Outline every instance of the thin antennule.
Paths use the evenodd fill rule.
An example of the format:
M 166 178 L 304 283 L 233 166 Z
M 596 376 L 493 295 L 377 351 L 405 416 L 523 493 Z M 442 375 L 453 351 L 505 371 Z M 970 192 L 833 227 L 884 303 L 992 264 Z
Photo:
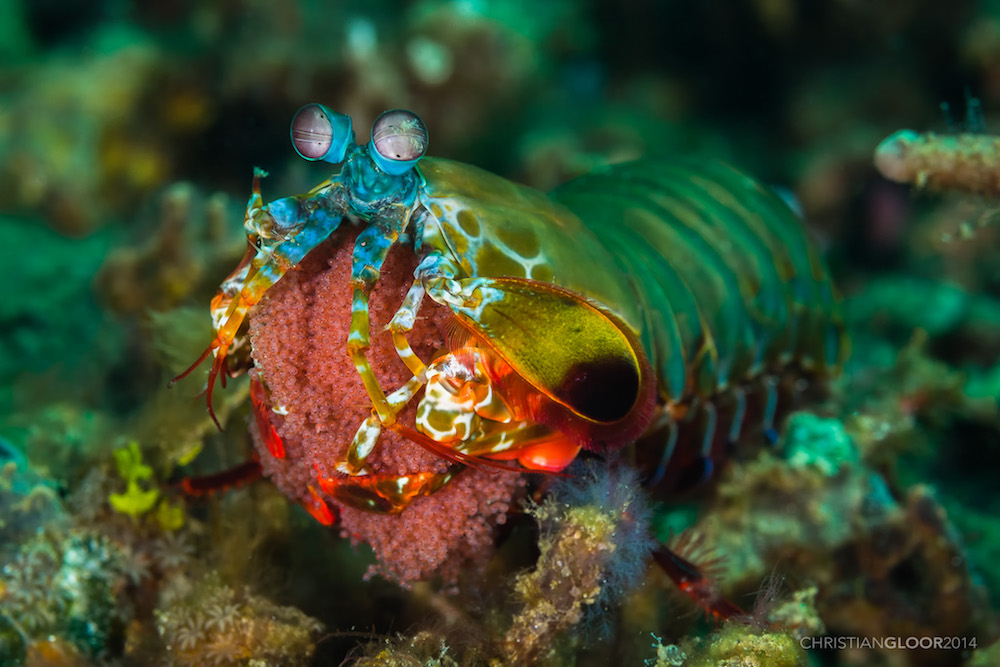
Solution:
M 214 411 L 212 404 L 212 395 L 216 377 L 220 375 L 226 357 L 216 356 L 209 371 L 208 380 L 205 389 L 197 396 L 205 396 L 209 415 L 219 431 L 224 431 Z M 209 357 L 218 346 L 213 341 L 194 362 L 192 365 L 169 381 L 166 387 L 171 388 L 179 381 L 188 376 Z M 225 386 L 225 374 L 221 378 L 223 386 Z
M 777 606 L 784 582 L 784 576 L 779 574 L 776 565 L 764 580 L 756 593 L 753 608 L 745 620 L 746 624 L 752 629 L 761 630 L 772 628 L 775 624 L 770 621 L 770 616 Z

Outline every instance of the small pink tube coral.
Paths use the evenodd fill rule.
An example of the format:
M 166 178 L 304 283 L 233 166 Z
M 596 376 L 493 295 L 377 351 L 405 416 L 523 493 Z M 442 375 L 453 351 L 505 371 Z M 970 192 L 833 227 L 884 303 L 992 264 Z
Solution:
M 346 349 L 351 303 L 350 268 L 356 228 L 340 229 L 270 290 L 251 315 L 250 330 L 255 361 L 270 390 L 271 403 L 287 415 L 272 414 L 272 421 L 284 443 L 286 457 L 275 459 L 256 434 L 264 472 L 287 496 L 309 505 L 317 473 L 333 474 L 362 422 L 371 414 L 371 403 Z M 416 499 L 398 515 L 377 514 L 346 507 L 338 508 L 344 534 L 371 544 L 379 560 L 378 573 L 405 583 L 438 575 L 454 580 L 463 565 L 482 559 L 493 550 L 493 525 L 503 521 L 522 480 L 518 474 L 467 469 L 433 495 Z M 371 345 L 368 355 L 380 384 L 391 391 L 411 378 L 400 359 L 385 328 L 410 286 L 417 259 L 410 250 L 396 245 L 386 261 L 370 303 Z M 368 461 L 375 473 L 401 474 L 446 470 L 446 462 L 395 433 L 385 429 Z M 445 347 L 451 311 L 426 300 L 408 341 L 423 360 L 430 360 Z M 416 401 L 400 414 L 401 422 L 412 424 Z

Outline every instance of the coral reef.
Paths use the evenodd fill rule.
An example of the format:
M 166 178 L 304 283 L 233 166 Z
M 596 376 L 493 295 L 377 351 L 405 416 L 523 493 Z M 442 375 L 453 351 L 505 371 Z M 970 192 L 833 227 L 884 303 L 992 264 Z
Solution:
M 176 664 L 245 664 L 250 657 L 262 656 L 286 664 L 303 664 L 313 649 L 317 624 L 299 611 L 268 602 L 245 584 L 232 590 L 220 581 L 221 572 L 240 581 L 246 577 L 246 565 L 231 565 L 195 559 L 196 544 L 203 544 L 204 524 L 188 516 L 160 480 L 160 472 L 147 465 L 135 440 L 113 452 L 118 475 L 111 474 L 110 456 L 79 481 L 64 505 L 53 482 L 40 477 L 16 449 L 0 441 L 3 462 L 0 476 L 0 660 L 4 665 L 101 664 L 123 657 L 135 664 L 146 664 L 152 655 L 161 655 L 183 639 L 183 629 L 171 626 L 171 619 L 186 618 L 208 624 L 197 646 L 172 650 Z M 234 550 L 243 552 L 256 539 L 248 535 L 270 524 L 262 517 L 229 531 Z M 211 634 L 220 621 L 224 638 Z M 205 578 L 201 585 L 192 586 L 192 577 Z M 161 624 L 153 625 L 154 610 Z
M 18 556 L 3 568 L 4 595 L 0 607 L 0 611 L 23 632 L 31 644 L 53 635 L 60 636 L 76 647 L 80 654 L 97 657 L 114 650 L 114 643 L 122 640 L 125 607 L 119 597 L 126 580 L 122 571 L 123 556 L 115 545 L 101 535 L 73 532 L 62 539 L 40 538 L 25 542 Z
M 431 632 L 420 632 L 409 638 L 400 637 L 396 641 L 388 640 L 369 648 L 374 654 L 359 656 L 350 663 L 358 667 L 395 667 L 399 665 L 426 665 L 430 667 L 458 667 L 464 664 L 475 664 L 482 656 L 472 653 L 456 657 L 443 638 Z
M 683 662 L 675 663 L 691 667 L 717 667 L 721 665 L 736 667 L 806 667 L 809 663 L 806 652 L 794 637 L 786 633 L 769 631 L 759 632 L 748 631 L 746 627 L 736 623 L 729 623 L 717 633 L 705 639 L 698 639 L 687 642 L 678 649 L 686 656 Z M 670 665 L 671 661 L 661 661 L 658 655 L 656 665 Z
M 0 556 L 9 557 L 19 544 L 33 536 L 41 526 L 49 522 L 63 522 L 66 518 L 55 487 L 29 469 L 26 458 L 6 441 L 0 440 L 0 535 Z
M 6 158 L 0 166 L 0 205 L 6 210 L 41 213 L 56 228 L 74 235 L 83 235 L 106 223 L 108 214 L 136 204 L 141 194 L 159 186 L 169 170 L 169 146 L 160 132 L 141 131 L 144 124 L 141 109 L 149 85 L 158 78 L 162 61 L 158 50 L 147 35 L 120 25 L 104 27 L 91 36 L 77 53 L 52 53 L 28 73 L 19 74 L 21 93 L 10 99 L 0 133 L 0 146 Z
M 876 149 L 874 163 L 881 174 L 890 180 L 939 191 L 955 191 L 995 197 L 1000 196 L 1000 164 L 996 157 L 1000 138 L 991 135 L 977 134 L 938 135 L 934 133 L 919 134 L 911 130 L 900 130 L 881 142 Z
M 6 270 L 0 324 L 0 665 L 243 664 L 475 665 L 526 660 L 550 664 L 969 666 L 999 665 L 996 617 L 1000 596 L 1000 502 L 994 477 L 1000 462 L 1000 279 L 995 126 L 1000 93 L 1000 6 L 999 2 L 821 3 L 757 0 L 710 3 L 489 0 L 392 0 L 284 3 L 52 2 L 6 1 L 0 30 L 0 264 Z M 205 413 L 201 368 L 169 390 L 164 385 L 203 350 L 212 332 L 204 306 L 245 245 L 239 203 L 254 165 L 274 172 L 273 196 L 306 191 L 328 175 L 330 166 L 303 164 L 288 147 L 287 121 L 296 108 L 314 100 L 354 115 L 360 140 L 383 108 L 412 107 L 427 123 L 434 151 L 546 189 L 578 174 L 641 155 L 703 154 L 730 160 L 779 188 L 818 239 L 844 297 L 854 354 L 826 401 L 790 416 L 774 446 L 761 446 L 751 434 L 719 450 L 716 477 L 686 495 L 655 498 L 621 470 L 574 469 L 568 479 L 466 470 L 443 491 L 392 517 L 340 508 L 342 539 L 285 499 L 309 506 L 318 473 L 330 474 L 369 406 L 344 347 L 350 287 L 345 260 L 354 239 L 348 226 L 281 282 L 251 316 L 258 377 L 265 378 L 288 457 L 276 460 L 256 432 L 246 378 L 234 378 L 213 400 L 224 434 Z M 748 618 L 715 627 L 649 558 L 646 521 L 666 544 L 700 541 L 702 553 L 685 553 Z M 381 382 L 395 387 L 408 377 L 382 327 L 412 278 L 413 258 L 393 255 L 373 299 L 372 358 Z M 181 477 L 221 472 L 256 456 L 271 482 L 196 499 L 183 496 Z M 383 472 L 444 470 L 443 461 L 392 433 L 385 433 L 372 463 Z M 838 649 L 801 639 L 960 636 L 967 644 L 958 650 Z M 430 357 L 449 340 L 447 319 L 428 303 L 413 335 L 418 354 Z M 973 107 L 963 124 L 946 107 L 962 100 Z
M 789 417 L 779 458 L 766 452 L 754 460 L 734 466 L 721 479 L 717 495 L 696 527 L 726 558 L 731 589 L 747 588 L 762 578 L 771 563 L 781 563 L 800 580 L 812 581 L 818 588 L 816 608 L 830 634 L 852 636 L 988 636 L 992 615 L 970 569 L 962 541 L 932 492 L 924 486 L 911 487 L 897 500 L 885 479 L 865 465 L 857 448 L 839 420 L 818 418 L 806 412 Z M 910 659 L 916 664 L 933 664 L 944 656 L 918 651 Z
M 307 665 L 313 649 L 316 634 L 322 630 L 323 625 L 296 609 L 277 605 L 244 589 L 235 591 L 210 577 L 200 581 L 174 579 L 174 585 L 163 592 L 162 605 L 156 612 L 156 628 L 169 653 L 169 664 L 179 667 L 189 665 L 246 665 L 261 661 L 267 664 Z
M 51 487 L 31 472 L 23 459 L 6 461 L 0 474 L 0 533 L 0 627 L 0 663 L 17 664 L 32 652 L 46 652 L 48 642 L 58 640 L 59 650 L 70 659 L 96 658 L 111 655 L 122 640 L 128 607 L 123 604 L 123 591 L 127 582 L 126 557 L 117 544 L 98 532 L 72 527 L 71 521 Z
M 173 183 L 161 195 L 155 220 L 156 225 L 150 234 L 146 224 L 136 224 L 134 228 L 143 232 L 141 239 L 135 246 L 119 246 L 108 254 L 95 278 L 95 287 L 110 309 L 120 314 L 143 314 L 147 311 L 164 311 L 176 307 L 204 282 L 206 272 L 216 272 L 218 267 L 236 263 L 245 247 L 245 236 L 230 227 L 229 221 L 237 218 L 236 210 L 229 206 L 227 197 L 220 192 L 202 199 L 190 183 Z

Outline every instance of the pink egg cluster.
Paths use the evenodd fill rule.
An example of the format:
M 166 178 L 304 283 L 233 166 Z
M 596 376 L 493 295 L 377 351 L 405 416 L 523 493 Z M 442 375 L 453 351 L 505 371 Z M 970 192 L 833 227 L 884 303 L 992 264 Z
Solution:
M 285 447 L 286 458 L 275 459 L 256 437 L 265 474 L 289 497 L 309 504 L 309 484 L 318 489 L 316 473 L 333 475 L 362 421 L 371 414 L 371 403 L 345 348 L 350 322 L 351 289 L 350 280 L 351 257 L 357 229 L 349 226 L 336 232 L 271 289 L 250 315 L 250 332 L 255 362 L 270 391 L 270 403 L 288 414 L 271 416 Z M 517 474 L 466 469 L 437 493 L 416 499 L 399 514 L 385 515 L 340 506 L 340 526 L 344 534 L 372 545 L 379 562 L 374 571 L 404 584 L 434 576 L 452 579 L 471 562 L 481 562 L 493 550 L 493 527 L 504 520 L 523 481 Z M 378 380 L 387 393 L 404 384 L 411 375 L 397 355 L 386 327 L 412 281 L 417 259 L 409 248 L 399 245 L 390 252 L 370 301 L 371 345 L 368 356 Z M 445 470 L 448 463 L 395 433 L 385 430 L 369 460 L 373 473 L 394 474 Z M 426 299 L 409 340 L 415 353 L 427 362 L 445 348 L 451 321 L 449 310 Z M 412 424 L 416 399 L 401 414 L 402 422 Z

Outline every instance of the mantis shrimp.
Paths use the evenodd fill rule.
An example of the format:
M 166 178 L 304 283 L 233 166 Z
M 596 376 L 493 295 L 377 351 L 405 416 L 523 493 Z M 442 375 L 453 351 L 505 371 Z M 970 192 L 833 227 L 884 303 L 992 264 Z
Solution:
M 317 103 L 300 108 L 291 125 L 291 142 L 301 158 L 340 165 L 331 177 L 308 192 L 264 203 L 257 169 L 244 223 L 249 249 L 210 304 L 215 337 L 188 372 L 213 355 L 206 392 L 210 414 L 214 382 L 224 376 L 230 352 L 246 342 L 241 328 L 251 310 L 282 278 L 343 225 L 358 231 L 350 258 L 350 327 L 344 345 L 371 406 L 332 470 L 317 471 L 308 487 L 310 512 L 323 523 L 334 523 L 337 505 L 384 514 L 401 513 L 418 497 L 436 494 L 467 468 L 524 470 L 560 474 L 583 450 L 607 454 L 635 442 L 659 441 L 647 459 L 650 482 L 660 481 L 674 465 L 710 467 L 714 442 L 737 438 L 755 413 L 766 430 L 773 422 L 783 377 L 825 376 L 837 371 L 846 353 L 846 336 L 827 271 L 795 215 L 775 194 L 745 174 L 721 162 L 695 159 L 645 160 L 604 167 L 545 194 L 460 162 L 427 157 L 428 132 L 417 114 L 403 110 L 386 111 L 373 123 L 370 143 L 357 144 L 350 118 Z M 391 248 L 403 246 L 417 257 L 411 281 L 387 326 L 394 352 L 411 377 L 399 386 L 382 386 L 372 368 L 369 302 Z M 443 468 L 389 473 L 374 469 L 371 460 L 387 430 L 417 444 L 448 463 Z M 428 303 L 448 310 L 456 325 L 448 347 L 432 358 L 420 358 L 408 337 Z M 267 367 L 255 371 L 251 391 L 258 431 L 271 457 L 283 459 L 286 447 L 271 421 L 285 408 L 269 401 Z M 694 447 L 680 447 L 677 433 L 693 421 Z M 411 404 L 417 405 L 412 421 L 401 417 Z

